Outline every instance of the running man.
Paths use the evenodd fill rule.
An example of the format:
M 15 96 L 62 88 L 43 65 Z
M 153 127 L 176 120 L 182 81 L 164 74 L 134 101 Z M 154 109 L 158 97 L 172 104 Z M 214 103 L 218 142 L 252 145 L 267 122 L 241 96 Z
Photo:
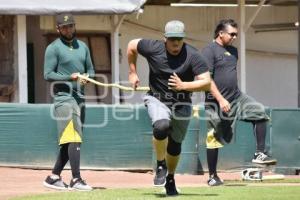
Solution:
M 148 113 L 152 121 L 153 129 L 153 144 L 156 154 L 157 162 L 156 173 L 154 179 L 154 186 L 165 186 L 167 195 L 177 195 L 178 192 L 176 188 L 174 176 L 181 151 L 181 145 L 186 133 L 192 109 L 191 97 L 192 91 L 198 91 L 209 90 L 210 86 L 210 76 L 207 65 L 204 59 L 195 48 L 185 43 L 184 40 L 185 35 L 184 24 L 180 21 L 175 20 L 167 23 L 165 27 L 165 40 L 135 39 L 129 42 L 127 51 L 129 66 L 129 80 L 135 89 L 140 83 L 137 73 L 136 61 L 139 53 L 147 59 L 150 71 L 149 76 L 149 82 L 150 90 L 144 98 L 144 102 L 148 110 Z

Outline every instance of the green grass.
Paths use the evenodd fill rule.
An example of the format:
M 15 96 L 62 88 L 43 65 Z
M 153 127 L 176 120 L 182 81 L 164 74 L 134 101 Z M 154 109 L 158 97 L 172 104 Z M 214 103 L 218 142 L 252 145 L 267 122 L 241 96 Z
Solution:
M 285 199 L 290 200 L 299 200 L 300 195 L 300 191 L 299 186 L 250 186 L 246 187 L 241 184 L 239 185 L 230 185 L 225 186 L 215 187 L 205 187 L 185 188 L 181 188 L 181 195 L 171 199 L 194 200 L 251 200 L 255 199 L 272 200 L 281 200 Z M 97 189 L 90 192 L 62 192 L 50 193 L 46 194 L 23 197 L 14 198 L 13 200 L 55 200 L 59 199 L 66 200 L 99 200 L 97 199 L 104 200 L 158 200 L 156 199 L 167 198 L 161 188 L 152 188 L 150 189 Z M 168 197 L 168 199 L 172 197 Z
M 278 180 L 271 180 L 255 181 L 251 181 L 235 180 L 225 180 L 224 182 L 225 184 L 229 184 L 233 183 L 233 184 L 237 183 L 240 184 L 238 183 L 246 184 L 259 183 L 263 184 L 266 183 L 270 184 L 268 183 L 300 183 L 300 178 L 284 178 L 286 179 Z

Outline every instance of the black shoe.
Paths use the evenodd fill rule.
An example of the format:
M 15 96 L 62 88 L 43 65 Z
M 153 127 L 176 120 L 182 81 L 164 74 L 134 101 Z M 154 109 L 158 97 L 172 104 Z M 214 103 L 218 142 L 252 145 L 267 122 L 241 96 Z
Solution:
M 259 152 L 254 154 L 254 158 L 252 160 L 253 163 L 261 164 L 265 164 L 269 165 L 276 164 L 277 162 L 277 160 L 275 159 L 273 159 L 266 154 L 262 152 Z
M 158 166 L 156 170 L 156 173 L 154 179 L 154 186 L 164 186 L 166 182 L 167 168 L 164 166 Z
M 165 185 L 166 195 L 169 196 L 174 196 L 178 195 L 178 191 L 177 191 L 175 183 L 175 179 L 172 177 L 173 178 L 168 177 L 167 176 Z
M 68 188 L 67 184 L 66 184 L 62 181 L 61 177 L 54 179 L 50 177 L 52 176 L 47 176 L 47 177 L 43 183 L 44 186 L 52 189 L 63 190 L 69 189 Z
M 211 176 L 207 182 L 209 186 L 218 186 L 223 184 L 223 181 L 216 175 L 212 175 L 214 176 Z

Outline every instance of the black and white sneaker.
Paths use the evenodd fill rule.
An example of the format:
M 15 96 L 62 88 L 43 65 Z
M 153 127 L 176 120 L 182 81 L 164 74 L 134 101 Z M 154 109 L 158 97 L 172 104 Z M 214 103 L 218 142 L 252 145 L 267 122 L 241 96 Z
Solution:
M 60 190 L 64 190 L 68 189 L 67 183 L 66 185 L 62 180 L 61 177 L 55 178 L 50 177 L 52 176 L 47 176 L 47 177 L 43 183 L 44 186 L 52 189 Z
M 254 158 L 252 159 L 252 163 L 263 164 L 270 164 L 268 165 L 276 164 L 277 162 L 277 160 L 275 159 L 273 159 L 266 154 L 262 152 L 258 152 L 254 154 Z
M 91 186 L 87 185 L 85 181 L 80 178 L 76 178 L 78 179 L 73 180 L 75 179 L 72 179 L 69 186 L 69 190 L 85 191 L 91 191 L 93 188 Z
M 167 170 L 168 169 L 164 166 L 158 166 L 156 170 L 156 173 L 154 179 L 154 186 L 164 186 L 166 182 Z
M 223 185 L 223 181 L 216 175 L 212 175 L 214 176 L 211 176 L 207 182 L 209 186 L 216 186 Z
M 172 177 L 166 177 L 166 181 L 165 185 L 166 195 L 169 196 L 174 196 L 178 195 L 178 192 L 176 186 L 174 177 L 170 178 Z

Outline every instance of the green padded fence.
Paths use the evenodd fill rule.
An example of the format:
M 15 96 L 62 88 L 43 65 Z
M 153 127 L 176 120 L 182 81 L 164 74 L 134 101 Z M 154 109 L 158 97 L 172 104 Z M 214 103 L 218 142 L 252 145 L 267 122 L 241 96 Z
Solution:
M 155 160 L 152 148 L 152 126 L 145 107 L 141 105 L 88 105 L 86 113 L 86 123 L 84 130 L 81 161 L 83 168 L 109 169 L 151 169 Z M 0 107 L 0 166 L 26 166 L 48 168 L 53 166 L 58 151 L 57 144 L 57 133 L 56 124 L 51 115 L 51 104 L 6 104 L 2 103 Z M 284 173 L 294 174 L 300 167 L 300 160 L 298 155 L 300 151 L 300 143 L 299 138 L 300 126 L 298 122 L 300 115 L 300 109 L 268 109 L 272 120 L 268 125 L 267 144 L 267 150 L 279 161 L 276 169 Z M 182 145 L 182 153 L 177 172 L 179 173 L 200 174 L 207 170 L 205 141 L 206 137 L 206 125 L 204 107 L 199 106 L 199 116 L 191 119 L 186 137 Z M 253 127 L 250 123 L 238 122 L 236 133 L 232 142 L 220 150 L 218 170 L 232 170 L 251 165 L 251 161 L 255 148 L 255 139 L 252 131 Z
M 115 106 L 87 106 L 86 117 L 86 126 L 84 130 L 82 150 L 82 167 L 103 169 L 106 168 L 147 169 L 151 168 L 152 151 L 151 140 L 152 134 L 150 121 L 146 112 L 144 106 Z M 51 105 L 31 104 L 0 104 L 0 165 L 22 166 L 45 167 L 51 167 L 54 163 L 58 150 L 57 143 L 57 134 L 56 123 L 51 117 Z
M 199 156 L 198 158 L 199 151 L 199 147 L 198 143 L 200 135 L 200 123 L 199 118 L 193 117 L 190 121 L 188 129 L 186 135 L 184 142 L 183 140 L 182 148 L 181 157 L 178 165 L 177 172 L 178 173 L 199 174 L 201 170 L 199 169 L 200 163 Z
M 300 122 L 299 124 L 300 116 L 300 109 L 272 109 L 271 115 L 272 119 L 271 133 L 272 133 L 271 141 L 272 147 L 271 145 L 272 152 L 274 156 L 278 161 L 276 168 L 277 172 L 288 174 L 298 174 L 300 167 L 300 159 L 299 155 L 300 151 Z
M 82 154 L 83 165 L 90 167 L 101 168 L 116 168 L 139 169 L 151 168 L 152 152 L 152 131 L 151 122 L 144 106 L 143 105 L 135 106 L 124 106 L 105 105 L 101 106 L 91 106 L 87 107 L 87 113 L 86 126 L 84 130 L 84 138 L 85 142 L 82 147 L 83 155 Z
M 56 133 L 56 126 L 54 121 L 50 119 L 49 105 L 34 104 L 0 104 L 0 164 L 5 165 L 12 165 L 16 166 L 21 165 L 26 165 L 45 166 L 53 163 L 57 149 L 56 146 L 57 135 L 52 133 Z

